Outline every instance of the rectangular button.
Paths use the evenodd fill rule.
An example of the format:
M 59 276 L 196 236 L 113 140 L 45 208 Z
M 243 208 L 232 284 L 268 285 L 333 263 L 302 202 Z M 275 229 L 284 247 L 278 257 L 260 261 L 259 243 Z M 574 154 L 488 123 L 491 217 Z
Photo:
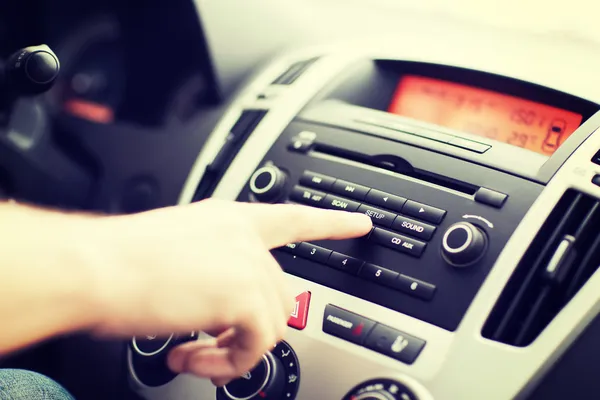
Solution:
M 351 342 L 361 345 L 372 329 L 376 322 L 369 319 L 342 309 L 338 307 L 328 304 L 325 310 L 322 328 L 324 332 Z
M 321 263 L 326 263 L 332 251 L 323 248 L 318 246 L 312 245 L 313 244 L 303 242 L 299 246 L 297 251 L 297 255 L 301 257 L 315 261 Z
M 306 186 L 322 190 L 327 191 L 331 188 L 334 183 L 336 179 L 335 178 L 320 174 L 309 171 L 304 171 L 299 181 L 300 184 Z
M 291 254 L 296 254 L 300 243 L 299 242 L 295 242 L 293 243 L 289 243 L 282 247 L 281 246 L 281 250 Z
M 501 208 L 508 197 L 506 194 L 489 189 L 482 187 L 476 192 L 475 197 L 474 196 L 475 201 L 484 204 L 489 205 L 496 208 Z
M 364 200 L 370 188 L 350 182 L 338 179 L 333 185 L 331 189 L 332 192 L 348 197 L 359 200 Z
M 363 261 L 346 255 L 338 252 L 333 252 L 329 258 L 327 264 L 332 267 L 346 272 L 352 274 L 356 275 L 360 269 L 364 262 Z
M 434 285 L 400 274 L 394 283 L 393 286 L 403 292 L 423 300 L 430 300 L 433 298 L 436 288 Z
M 359 207 L 358 212 L 365 214 L 371 218 L 374 224 L 386 227 L 390 227 L 397 215 L 381 209 L 377 208 L 364 204 Z
M 392 286 L 399 275 L 399 274 L 395 272 L 381 267 L 373 264 L 365 264 L 361 270 L 359 276 L 368 280 L 387 286 Z
M 410 200 L 405 203 L 401 213 L 415 217 L 419 219 L 438 224 L 442 221 L 447 211 L 441 209 L 430 206 Z
M 473 151 L 481 154 L 486 152 L 491 146 L 477 142 L 472 141 L 457 137 L 453 137 L 448 143 L 451 145 L 461 148 Z
M 296 296 L 296 300 L 294 309 L 291 314 L 288 320 L 288 326 L 298 330 L 302 330 L 306 327 L 309 308 L 310 304 L 311 292 L 307 291 Z
M 381 191 L 375 189 L 371 189 L 366 197 L 366 202 L 380 206 L 394 211 L 401 212 L 403 207 L 406 202 L 405 198 Z
M 331 209 L 346 211 L 351 212 L 356 212 L 360 205 L 360 203 L 339 197 L 332 195 L 327 195 L 324 202 L 324 207 Z
M 425 341 L 390 327 L 378 323 L 368 336 L 365 342 L 366 347 L 407 364 L 413 364 L 425 345 Z
M 596 152 L 591 161 L 596 164 L 600 165 L 600 150 L 597 152 Z
M 296 185 L 293 189 L 290 198 L 291 200 L 313 206 L 318 207 L 322 206 L 326 197 L 326 193 L 306 188 Z
M 370 239 L 371 240 L 379 244 L 398 251 L 417 257 L 421 256 L 426 246 L 426 243 L 392 232 L 384 230 L 380 228 L 375 228 L 371 234 Z
M 393 221 L 392 229 L 421 239 L 428 240 L 432 237 L 437 227 L 427 224 L 401 216 L 399 216 Z

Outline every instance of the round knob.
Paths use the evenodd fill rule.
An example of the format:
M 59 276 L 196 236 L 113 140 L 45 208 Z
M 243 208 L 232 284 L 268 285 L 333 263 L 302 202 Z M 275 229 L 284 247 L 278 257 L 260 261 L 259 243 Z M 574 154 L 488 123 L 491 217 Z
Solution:
M 273 202 L 279 199 L 283 194 L 287 177 L 285 173 L 275 166 L 271 165 L 260 168 L 255 171 L 250 180 L 250 189 L 252 193 L 256 198 L 258 200 L 262 202 Z
M 353 399 L 356 400 L 396 400 L 395 397 L 388 392 L 384 391 L 380 391 L 376 392 L 364 393 L 354 397 Z
M 16 95 L 25 95 L 38 94 L 47 90 L 51 87 L 58 75 L 60 70 L 60 64 L 57 57 L 48 46 L 44 45 L 32 46 L 20 50 L 15 53 L 8 59 L 6 67 L 6 84 L 10 90 Z
M 281 361 L 270 353 L 264 355 L 259 363 L 250 371 L 226 385 L 218 391 L 218 399 L 238 400 L 261 399 L 279 399 L 283 397 L 285 378 L 284 370 Z
M 484 255 L 487 245 L 487 241 L 485 233 L 480 229 L 474 225 L 468 222 L 458 222 L 449 227 L 443 236 L 442 245 L 442 253 L 448 263 L 454 266 L 461 267 L 470 265 L 478 261 Z
M 169 344 L 173 338 L 173 334 L 167 337 L 159 337 L 153 334 L 139 337 L 134 337 L 131 344 L 134 350 L 138 355 L 146 357 L 151 357 L 156 355 L 162 352 Z

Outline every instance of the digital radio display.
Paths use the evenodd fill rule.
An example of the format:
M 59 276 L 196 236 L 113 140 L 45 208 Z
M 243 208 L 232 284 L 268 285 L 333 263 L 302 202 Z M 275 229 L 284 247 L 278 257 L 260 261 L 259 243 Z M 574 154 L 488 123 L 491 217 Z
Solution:
M 582 121 L 582 115 L 562 109 L 484 89 L 431 78 L 412 75 L 406 75 L 401 79 L 388 111 L 392 113 L 454 129 L 478 135 L 524 148 L 549 156 L 578 128 Z

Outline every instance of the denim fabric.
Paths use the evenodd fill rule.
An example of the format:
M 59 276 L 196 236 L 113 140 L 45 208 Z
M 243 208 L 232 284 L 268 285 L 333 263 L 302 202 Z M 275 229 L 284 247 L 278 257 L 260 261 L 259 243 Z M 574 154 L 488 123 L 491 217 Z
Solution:
M 49 378 L 37 373 L 24 370 L 12 369 L 0 369 L 0 400 L 75 400 L 64 388 Z

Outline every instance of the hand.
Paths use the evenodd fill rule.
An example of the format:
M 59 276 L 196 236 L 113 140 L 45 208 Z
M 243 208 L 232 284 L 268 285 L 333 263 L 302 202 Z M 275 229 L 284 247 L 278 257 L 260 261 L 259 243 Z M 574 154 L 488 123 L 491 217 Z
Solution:
M 105 282 L 108 287 L 105 293 L 106 317 L 96 329 L 100 332 L 123 335 L 154 333 L 167 335 L 173 332 L 183 333 L 200 330 L 220 334 L 215 339 L 187 343 L 173 350 L 168 359 L 169 367 L 176 372 L 193 373 L 201 377 L 212 378 L 215 383 L 221 385 L 253 368 L 263 355 L 282 339 L 296 294 L 289 292 L 284 273 L 268 251 L 292 242 L 323 239 L 339 239 L 363 236 L 372 228 L 371 220 L 365 215 L 293 205 L 269 205 L 207 200 L 186 206 L 155 210 L 135 215 L 99 219 L 110 236 L 111 246 L 119 249 L 107 262 L 118 268 L 121 283 Z

